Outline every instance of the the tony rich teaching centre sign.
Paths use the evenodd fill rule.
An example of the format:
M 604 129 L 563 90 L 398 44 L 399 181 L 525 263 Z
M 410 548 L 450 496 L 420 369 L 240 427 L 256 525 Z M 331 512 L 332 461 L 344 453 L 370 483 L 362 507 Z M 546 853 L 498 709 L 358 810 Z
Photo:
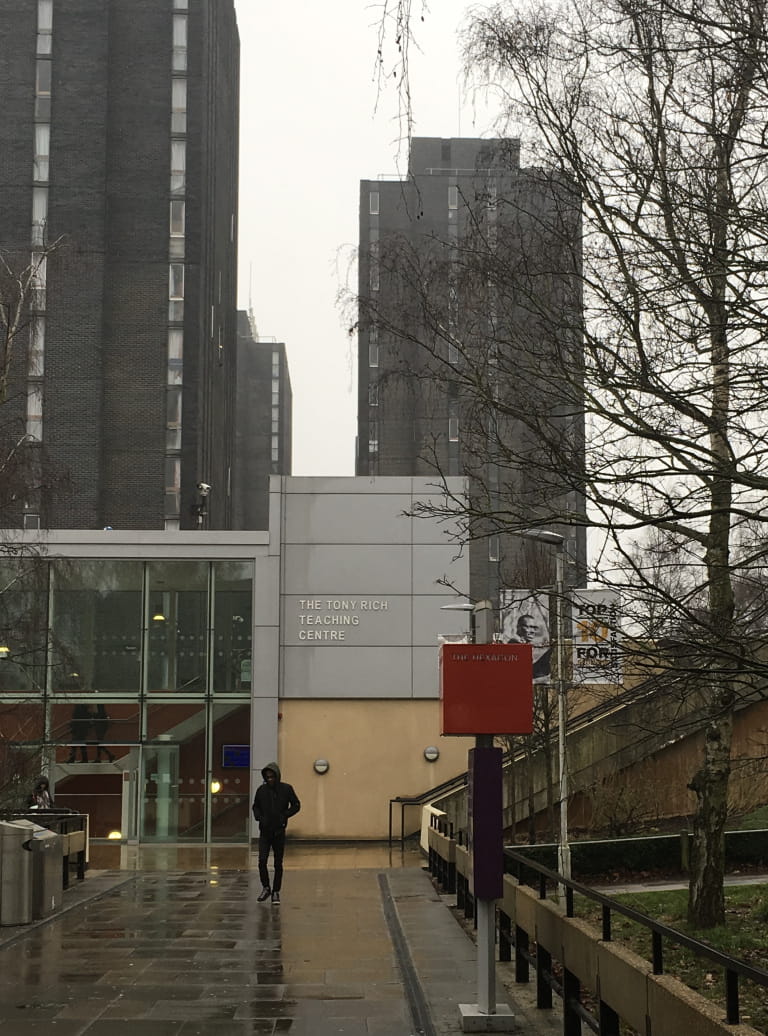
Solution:
M 297 610 L 296 618 L 297 626 L 297 637 L 299 641 L 346 642 L 352 631 L 357 632 L 359 627 L 375 622 L 377 618 L 390 610 L 390 600 L 386 598 L 361 597 L 345 598 L 322 596 L 324 597 L 296 598 Z

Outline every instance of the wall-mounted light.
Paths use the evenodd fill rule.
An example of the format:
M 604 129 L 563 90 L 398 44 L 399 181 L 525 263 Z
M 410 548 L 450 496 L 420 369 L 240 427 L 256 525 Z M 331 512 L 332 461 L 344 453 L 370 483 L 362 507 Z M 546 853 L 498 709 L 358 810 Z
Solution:
M 113 830 L 108 833 L 107 839 L 114 841 L 118 841 L 122 840 L 122 835 L 121 831 L 117 830 Z
M 329 768 L 329 763 L 327 759 L 319 758 L 314 761 L 313 768 L 316 773 L 320 775 L 323 775 L 328 772 Z
M 10 655 L 10 648 L 6 645 L 0 645 L 0 660 L 7 659 Z
M 159 611 L 152 615 L 152 621 L 157 622 L 166 622 L 165 616 Z
M 439 749 L 435 746 L 427 746 L 423 752 L 424 758 L 429 762 L 434 762 L 438 759 L 440 754 Z
M 212 794 L 216 794 L 220 792 L 222 786 L 219 780 L 212 780 L 210 785 L 210 789 Z

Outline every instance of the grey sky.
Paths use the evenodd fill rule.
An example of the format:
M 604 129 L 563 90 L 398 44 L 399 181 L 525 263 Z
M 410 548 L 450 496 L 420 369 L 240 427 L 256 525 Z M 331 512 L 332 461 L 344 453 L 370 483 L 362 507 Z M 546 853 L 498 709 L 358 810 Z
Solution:
M 260 336 L 272 336 L 287 343 L 294 397 L 294 473 L 301 475 L 353 475 L 356 405 L 354 358 L 355 340 L 348 336 L 336 296 L 348 281 L 354 287 L 353 256 L 357 238 L 359 180 L 406 169 L 407 147 L 401 143 L 396 94 L 391 87 L 378 100 L 374 71 L 380 6 L 360 0 L 295 0 L 291 4 L 259 0 L 236 0 L 241 46 L 241 132 L 239 258 L 239 307 L 248 308 L 250 299 Z M 412 67 L 415 134 L 428 136 L 493 135 L 487 115 L 482 123 L 466 105 L 459 116 L 460 75 L 456 31 L 464 16 L 465 0 L 437 0 L 419 28 L 423 53 L 413 55 Z

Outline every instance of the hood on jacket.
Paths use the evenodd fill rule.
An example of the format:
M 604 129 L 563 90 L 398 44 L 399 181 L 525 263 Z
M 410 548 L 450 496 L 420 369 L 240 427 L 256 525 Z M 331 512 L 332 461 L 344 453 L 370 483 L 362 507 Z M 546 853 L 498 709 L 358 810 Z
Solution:
M 281 772 L 279 767 L 276 762 L 269 762 L 266 766 L 262 768 L 261 773 L 264 780 L 266 781 L 266 771 L 270 770 L 275 773 L 278 784 L 281 780 Z

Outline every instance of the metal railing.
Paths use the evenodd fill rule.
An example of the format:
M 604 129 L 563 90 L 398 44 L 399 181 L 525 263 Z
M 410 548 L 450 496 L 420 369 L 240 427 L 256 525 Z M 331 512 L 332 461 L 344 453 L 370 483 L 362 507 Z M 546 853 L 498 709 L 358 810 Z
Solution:
M 547 899 L 548 886 L 565 888 L 565 915 L 570 918 L 574 917 L 574 892 L 600 905 L 602 920 L 602 941 L 612 942 L 612 914 L 620 914 L 649 930 L 651 937 L 651 962 L 654 975 L 664 975 L 664 941 L 684 947 L 695 955 L 723 968 L 725 977 L 726 1017 L 728 1024 L 735 1025 L 740 1023 L 739 992 L 739 979 L 746 979 L 768 990 L 768 971 L 747 964 L 615 900 L 610 897 L 531 860 L 523 854 L 511 849 L 505 849 L 505 870 L 521 883 L 538 889 L 539 899 Z M 587 1022 L 594 1031 L 603 1034 L 618 1033 L 618 1029 L 603 1023 L 587 1013 L 581 1004 L 569 1004 L 565 998 L 569 995 L 551 975 L 551 960 L 540 961 L 529 953 L 526 938 L 524 946 L 514 946 L 516 957 L 516 974 L 525 973 L 529 963 L 537 968 L 537 990 L 546 982 L 564 998 L 564 1011 L 571 1010 Z M 505 922 L 500 928 L 500 945 L 511 948 L 511 926 Z M 551 1006 L 551 993 L 548 1002 L 537 1002 L 537 1006 Z M 499 958 L 510 960 L 512 955 Z M 544 1001 L 548 998 L 542 989 Z

